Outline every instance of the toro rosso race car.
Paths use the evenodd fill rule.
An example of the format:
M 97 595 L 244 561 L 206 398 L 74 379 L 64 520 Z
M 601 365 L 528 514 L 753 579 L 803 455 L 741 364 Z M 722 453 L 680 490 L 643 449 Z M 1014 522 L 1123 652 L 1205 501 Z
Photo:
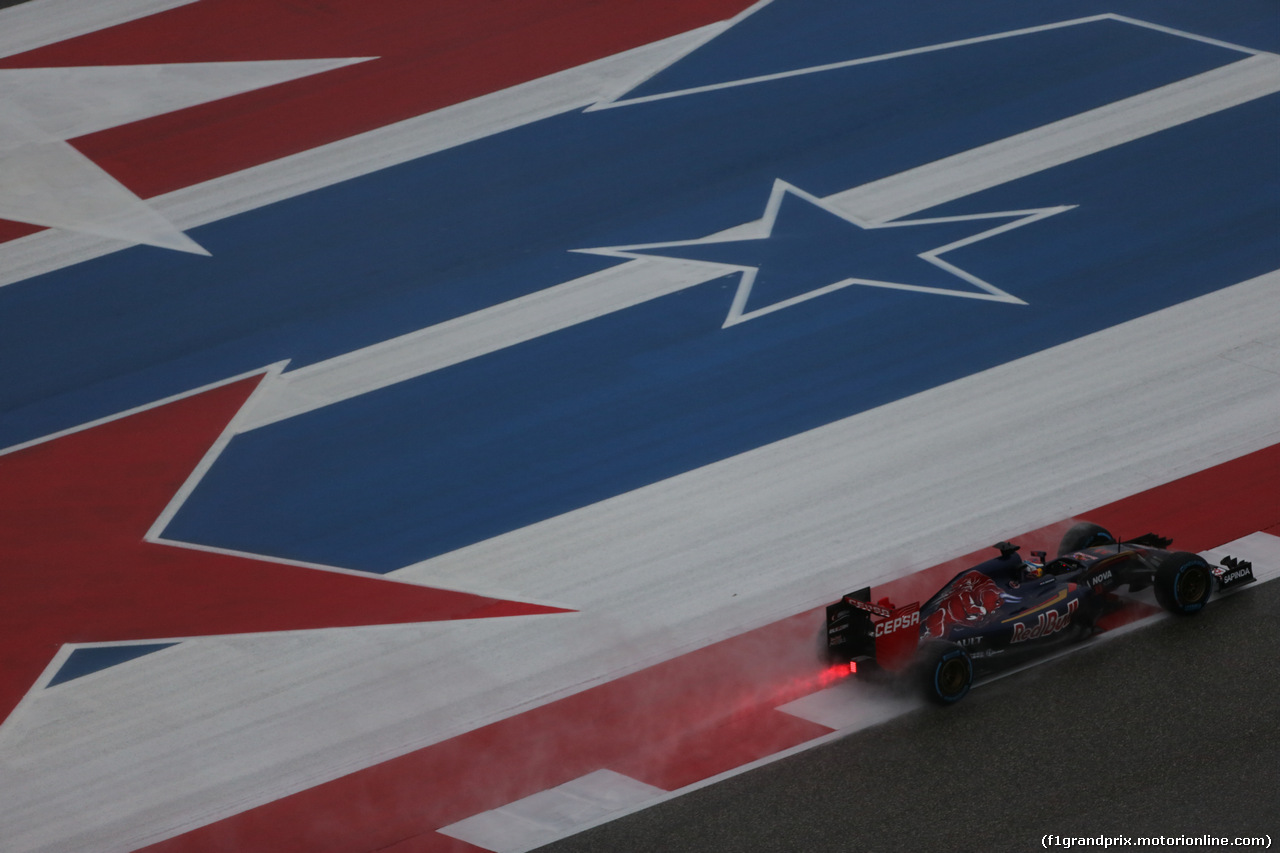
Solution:
M 1201 610 L 1215 591 L 1253 582 L 1252 564 L 1228 557 L 1215 567 L 1197 554 L 1167 550 L 1173 541 L 1150 533 L 1121 543 L 1102 527 L 1087 522 L 1074 525 L 1062 538 L 1057 558 L 1049 561 L 1045 552 L 1033 552 L 1034 561 L 1020 558 L 1017 544 L 998 543 L 999 556 L 957 574 L 926 602 L 897 607 L 886 599 L 871 603 L 869 587 L 849 594 L 826 608 L 826 650 L 829 657 L 856 672 L 883 672 L 915 681 L 929 699 L 946 706 L 966 696 L 974 679 L 1095 634 L 1099 618 L 1124 606 L 1114 591 L 1123 586 L 1134 592 L 1151 587 L 1159 604 L 1173 613 L 1187 616 Z

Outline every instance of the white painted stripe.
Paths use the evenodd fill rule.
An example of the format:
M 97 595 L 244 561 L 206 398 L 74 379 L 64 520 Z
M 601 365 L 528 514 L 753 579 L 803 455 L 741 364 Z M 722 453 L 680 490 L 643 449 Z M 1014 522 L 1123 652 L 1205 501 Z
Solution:
M 559 838 L 574 834 L 585 827 L 652 804 L 668 792 L 662 789 L 610 770 L 603 769 L 498 808 L 478 814 L 440 829 L 440 833 L 495 853 L 522 853 Z
M 276 377 L 239 428 L 247 431 L 412 378 L 709 281 L 724 273 L 723 267 L 655 258 L 640 258 L 591 275 Z M 1249 58 L 1085 113 L 827 197 L 822 203 L 850 218 L 870 222 L 885 222 L 1033 174 L 1255 99 L 1280 91 L 1280 58 L 1269 54 Z M 762 225 L 762 219 L 713 236 L 754 235 Z
M 197 0 L 97 0 L 87 3 L 82 0 L 33 0 L 27 3 L 0 11 L 0 57 L 13 55 L 190 4 Z
M 629 262 L 411 333 L 275 377 L 266 391 L 238 424 L 238 429 L 243 432 L 404 381 L 696 285 L 708 280 L 707 268 L 704 264 L 653 259 Z

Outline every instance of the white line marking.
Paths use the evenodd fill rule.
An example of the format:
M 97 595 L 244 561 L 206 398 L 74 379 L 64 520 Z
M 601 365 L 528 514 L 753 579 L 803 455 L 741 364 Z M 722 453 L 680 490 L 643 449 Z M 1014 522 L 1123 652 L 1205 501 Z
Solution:
M 866 57 L 756 76 L 633 98 L 593 104 L 592 111 L 630 106 L 786 79 L 853 67 L 1004 39 L 1034 34 L 1047 31 L 1105 20 L 1108 15 L 1096 15 L 1087 17 L 957 40 Z
M 629 106 L 735 88 L 837 70 L 913 56 L 1083 25 L 1109 21 L 1137 26 L 1251 55 L 1259 54 L 1263 52 L 1240 45 L 1218 40 L 1120 15 L 1106 13 L 1057 22 L 896 51 L 877 55 L 768 74 L 626 99 L 617 99 L 593 105 L 589 110 L 598 110 Z
M 278 376 L 239 428 L 248 431 L 369 392 L 710 281 L 724 272 L 706 264 L 657 258 L 641 258 L 483 310 Z M 1280 91 L 1280 57 L 1262 54 L 1001 140 L 824 198 L 822 203 L 846 217 L 883 223 L 1078 159 Z M 762 220 L 728 229 L 712 237 L 748 237 L 758 235 Z
M 608 769 L 602 769 L 495 809 L 484 812 L 441 828 L 439 833 L 496 853 L 522 853 L 559 838 L 574 834 L 586 827 L 650 805 L 666 794 L 664 790 Z
M 1254 55 L 1266 54 L 1267 52 L 1242 45 L 1213 38 L 1115 13 L 1108 13 L 1103 16 L 1116 21 L 1141 27 L 1195 41 L 1227 49 Z

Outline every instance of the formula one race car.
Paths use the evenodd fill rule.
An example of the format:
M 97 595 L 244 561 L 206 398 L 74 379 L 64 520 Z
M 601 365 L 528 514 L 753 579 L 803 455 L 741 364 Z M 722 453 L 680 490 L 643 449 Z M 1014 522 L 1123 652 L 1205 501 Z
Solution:
M 913 679 L 930 700 L 947 706 L 967 695 L 975 677 L 1018 664 L 1062 645 L 1091 636 L 1098 631 L 1097 620 L 1124 605 L 1114 592 L 1123 585 L 1135 592 L 1151 586 L 1159 603 L 1174 614 L 1191 615 L 1202 609 L 1216 589 L 1233 588 L 1254 581 L 1251 564 L 1228 557 L 1215 567 L 1197 554 L 1167 550 L 1173 541 L 1151 533 L 1119 543 L 1105 528 L 1087 522 L 1076 524 L 1063 536 L 1057 558 L 1048 562 L 1046 552 L 1033 552 L 1034 561 L 1018 557 L 1019 546 L 1004 541 L 995 546 L 1001 555 L 959 573 L 927 601 L 897 608 L 886 599 L 871 603 L 869 587 L 849 594 L 826 608 L 826 655 L 860 673 L 875 672 Z

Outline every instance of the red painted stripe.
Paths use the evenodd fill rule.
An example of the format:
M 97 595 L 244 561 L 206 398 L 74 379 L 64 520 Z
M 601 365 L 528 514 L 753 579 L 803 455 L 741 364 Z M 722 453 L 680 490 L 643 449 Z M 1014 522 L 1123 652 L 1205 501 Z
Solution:
M 498 3 L 462 0 L 332 0 L 321 5 L 257 0 L 205 0 L 197 3 L 2 60 L 0 67 L 106 65 L 375 56 L 379 59 L 96 133 L 76 140 L 75 146 L 141 197 L 148 198 L 425 113 L 732 17 L 750 4 L 747 0 L 532 0 Z M 31 227 L 4 222 L 0 241 L 31 232 Z
M 778 705 L 821 688 L 828 677 L 815 658 L 816 639 L 824 614 L 814 609 L 617 680 L 146 848 L 148 853 L 199 853 L 230 850 L 325 853 L 392 849 L 406 853 L 474 851 L 474 847 L 435 833 L 435 829 L 606 767 L 670 791 L 819 736 L 828 730 L 773 710 Z M 1136 535 L 1152 530 L 1174 537 L 1180 546 L 1197 551 L 1258 531 L 1280 528 L 1280 444 L 1088 512 L 1087 518 Z M 918 588 L 933 589 L 981 554 L 970 555 L 872 591 L 904 598 Z M 1066 521 L 1016 537 L 1025 547 L 1054 551 Z

